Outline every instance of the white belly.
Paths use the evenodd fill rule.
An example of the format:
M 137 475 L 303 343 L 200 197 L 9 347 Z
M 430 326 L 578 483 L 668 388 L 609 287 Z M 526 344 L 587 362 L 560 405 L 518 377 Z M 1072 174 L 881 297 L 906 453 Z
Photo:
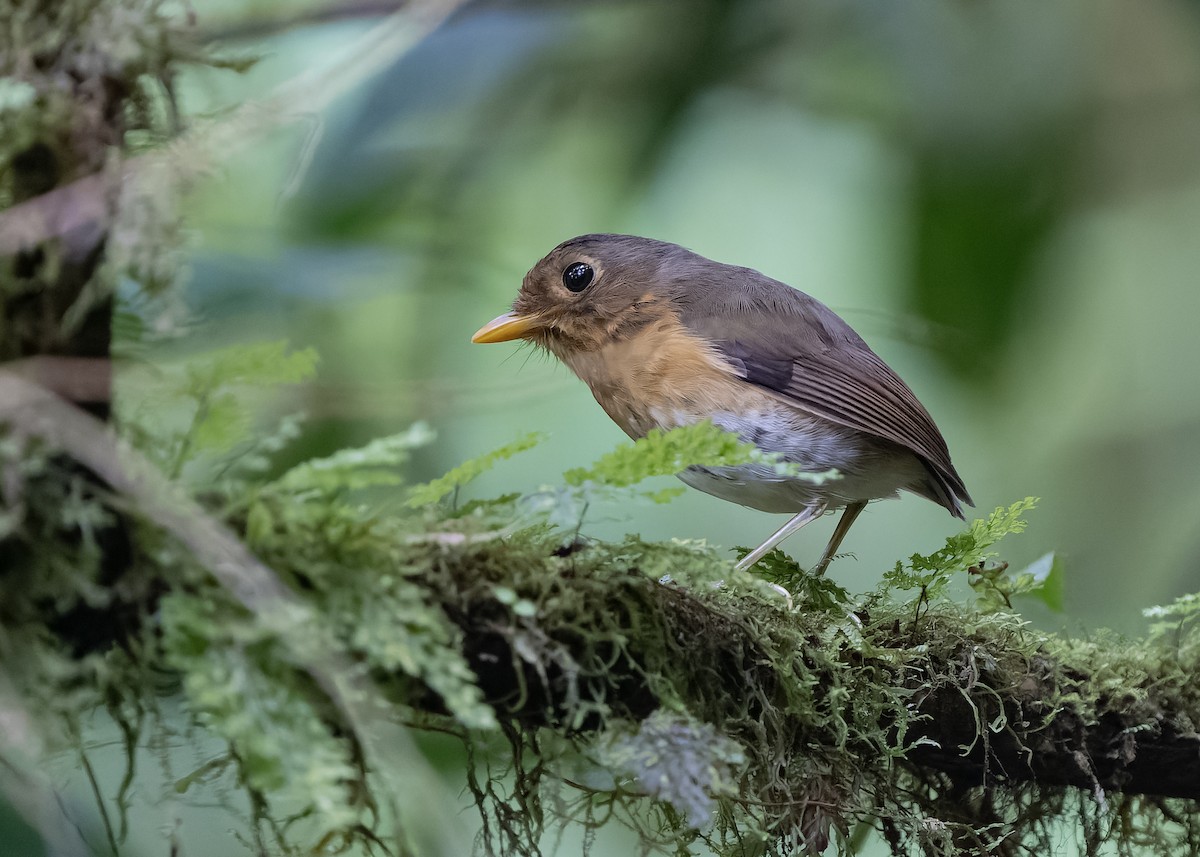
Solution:
M 768 452 L 776 453 L 816 479 L 781 477 L 770 468 L 760 465 L 719 468 L 691 468 L 679 474 L 680 479 L 690 486 L 720 498 L 766 512 L 795 513 L 817 500 L 835 508 L 854 502 L 895 497 L 901 489 L 915 489 L 928 477 L 922 464 L 913 454 L 895 445 L 806 414 L 781 403 L 763 412 L 735 415 L 718 413 L 710 416 L 713 422 Z M 820 478 L 832 470 L 838 471 L 836 477 Z

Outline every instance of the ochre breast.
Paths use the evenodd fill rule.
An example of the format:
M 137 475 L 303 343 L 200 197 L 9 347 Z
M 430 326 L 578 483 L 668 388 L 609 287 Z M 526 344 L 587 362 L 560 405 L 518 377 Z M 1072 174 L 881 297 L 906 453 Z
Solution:
M 611 341 L 591 350 L 560 354 L 561 359 L 590 387 L 596 399 L 612 419 L 631 437 L 639 438 L 655 427 L 669 428 L 695 422 L 723 412 L 752 410 L 770 405 L 770 397 L 738 378 L 732 369 L 712 348 L 686 330 L 674 316 L 667 316 L 618 341 Z

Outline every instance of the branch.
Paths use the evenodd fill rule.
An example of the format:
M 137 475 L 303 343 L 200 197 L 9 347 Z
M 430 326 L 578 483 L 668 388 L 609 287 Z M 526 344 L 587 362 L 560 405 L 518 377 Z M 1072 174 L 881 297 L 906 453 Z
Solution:
M 763 740 L 762 726 L 792 737 L 792 752 L 832 751 L 845 736 L 824 730 L 831 718 L 791 714 L 772 725 L 766 721 L 806 684 L 812 685 L 817 710 L 835 701 L 846 721 L 873 707 L 880 708 L 879 731 L 909 748 L 900 763 L 922 777 L 940 771 L 953 789 L 1024 784 L 1200 800 L 1200 740 L 1191 725 L 1200 722 L 1196 654 L 1165 652 L 1153 644 L 1070 642 L 1029 629 L 1016 616 L 976 614 L 948 603 L 933 607 L 914 624 L 911 611 L 878 604 L 855 616 L 817 611 L 793 612 L 749 594 L 713 598 L 650 578 L 634 567 L 603 567 L 603 594 L 584 575 L 586 549 L 555 564 L 556 585 L 495 577 L 501 545 L 443 556 L 456 590 L 470 596 L 447 609 L 464 633 L 468 657 L 489 697 L 527 726 L 563 727 L 584 697 L 600 700 L 616 715 L 638 720 L 665 703 L 678 704 L 750 746 Z M 492 593 L 497 585 L 510 586 L 540 606 L 535 619 L 501 621 Z M 909 700 L 904 722 L 883 702 L 891 688 Z M 869 756 L 881 752 L 865 731 L 851 752 Z M 585 594 L 572 598 L 569 613 L 552 606 L 573 585 Z
M 413 765 L 387 763 L 401 745 L 375 734 L 408 706 L 439 716 L 474 747 L 470 729 L 494 729 L 493 704 L 512 751 L 513 790 L 468 768 L 468 783 L 484 815 L 484 840 L 502 839 L 501 854 L 534 853 L 542 835 L 541 788 L 551 780 L 570 789 L 579 754 L 613 778 L 611 787 L 587 782 L 589 805 L 652 799 L 663 825 L 678 844 L 700 837 L 804 844 L 815 851 L 856 822 L 877 818 L 896 853 L 934 828 L 947 838 L 935 853 L 1020 853 L 1000 840 L 1048 843 L 1068 812 L 1095 813 L 1084 844 L 1104 840 L 1109 812 L 1124 812 L 1122 838 L 1154 834 L 1158 818 L 1200 840 L 1200 816 L 1166 797 L 1194 801 L 1200 793 L 1199 744 L 1192 725 L 1200 721 L 1200 647 L 1193 634 L 1119 646 L 1073 641 L 1032 631 L 1017 616 L 980 612 L 942 601 L 930 607 L 872 596 L 853 609 L 835 598 L 802 597 L 799 611 L 708 548 L 680 543 L 580 542 L 565 548 L 547 527 L 492 526 L 517 514 L 502 500 L 475 510 L 427 507 L 412 519 L 372 513 L 320 482 L 285 478 L 257 491 L 248 509 L 222 525 L 89 417 L 27 381 L 0 371 L 0 420 L 15 438 L 37 436 L 82 464 L 122 495 L 123 504 L 174 535 L 246 611 L 220 608 L 226 597 L 205 580 L 180 585 L 177 568 L 161 567 L 176 620 L 154 619 L 172 660 L 197 688 L 192 710 L 218 731 L 245 718 L 205 701 L 227 682 L 201 668 L 228 648 L 246 659 L 245 641 L 265 632 L 283 647 L 254 647 L 260 667 L 239 685 L 245 694 L 311 706 L 288 679 L 290 665 L 305 672 L 337 705 L 310 708 L 334 745 L 361 743 L 391 797 L 418 798 L 393 780 Z M 273 743 L 291 758 L 313 734 L 267 718 L 261 729 L 293 737 Z M 339 466 L 372 461 L 367 450 L 340 454 Z M 189 604 L 196 608 L 194 625 L 179 624 Z M 377 834 L 362 825 L 348 829 L 361 837 Z M 338 471 L 309 467 L 338 483 Z
M 959 785 L 1032 782 L 1036 784 L 1200 800 L 1200 737 L 1183 724 L 1199 712 L 1176 711 L 1176 692 L 1158 686 L 1158 677 L 1149 673 L 1129 676 L 1128 693 L 1112 698 L 1108 688 L 1092 674 L 1093 663 L 1082 658 L 1074 663 L 1048 659 L 1033 662 L 1027 674 L 1006 677 L 1006 687 L 995 696 L 988 695 L 982 717 L 994 717 L 1003 713 L 1007 725 L 987 742 L 975 740 L 972 714 L 962 682 L 939 687 L 921 700 L 917 710 L 930 718 L 918 728 L 921 735 L 938 744 L 916 747 L 908 756 L 909 763 L 946 772 Z M 1022 713 L 1037 712 L 1034 721 L 1022 721 Z M 1059 705 L 1063 697 L 1075 697 L 1075 701 Z M 965 755 L 958 747 L 972 745 Z

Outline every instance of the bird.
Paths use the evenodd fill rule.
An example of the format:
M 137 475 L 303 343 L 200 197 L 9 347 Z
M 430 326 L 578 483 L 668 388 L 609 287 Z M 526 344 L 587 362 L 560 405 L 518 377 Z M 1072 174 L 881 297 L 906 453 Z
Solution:
M 974 505 L 938 428 L 914 393 L 847 323 L 816 298 L 753 269 L 714 261 L 676 244 L 632 235 L 587 233 L 559 244 L 526 273 L 511 309 L 480 328 L 471 338 L 476 344 L 526 340 L 550 352 L 586 384 L 606 414 L 631 438 L 707 420 L 794 467 L 783 471 L 764 462 L 727 467 L 691 466 L 677 475 L 686 484 L 716 497 L 768 513 L 790 513 L 788 521 L 735 565 L 747 571 L 784 540 L 828 511 L 843 511 L 812 575 L 823 574 L 866 504 L 907 491 L 929 499 L 965 521 L 962 504 Z M 836 479 L 808 478 L 836 470 Z

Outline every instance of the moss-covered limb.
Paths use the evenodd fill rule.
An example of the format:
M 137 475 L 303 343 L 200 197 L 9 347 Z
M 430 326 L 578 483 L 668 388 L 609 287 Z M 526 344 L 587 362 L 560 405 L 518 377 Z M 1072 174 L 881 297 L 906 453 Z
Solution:
M 640 719 L 659 706 L 679 706 L 750 745 L 762 740 L 765 729 L 796 742 L 779 752 L 852 749 L 871 768 L 875 759 L 893 755 L 905 765 L 945 772 L 956 788 L 1024 782 L 1200 800 L 1200 742 L 1193 725 L 1200 721 L 1199 662 L 1194 651 L 1172 652 L 1150 643 L 1069 642 L 1028 629 L 1015 615 L 981 614 L 945 603 L 928 610 L 914 623 L 911 613 L 879 603 L 855 618 L 828 612 L 789 612 L 754 593 L 701 593 L 658 581 L 621 562 L 609 546 L 586 547 L 565 557 L 524 557 L 513 546 L 498 542 L 463 551 L 443 552 L 437 563 L 454 583 L 447 609 L 464 633 L 468 655 L 487 693 L 524 723 L 575 729 L 588 726 L 591 706 L 611 717 Z M 497 588 L 510 588 L 539 608 L 527 618 L 518 618 L 494 596 Z
M 1198 711 L 1194 689 L 1179 687 L 1179 680 L 1194 681 L 1197 662 L 1173 662 L 1166 652 L 1134 645 L 1119 651 L 1101 645 L 1067 646 L 1056 656 L 1041 653 L 1023 662 L 1017 669 L 990 676 L 984 693 L 967 690 L 978 677 L 973 659 L 987 655 L 988 641 L 969 641 L 942 670 L 959 670 L 959 681 L 948 684 L 926 670 L 917 680 L 928 686 L 915 710 L 928 718 L 914 726 L 915 733 L 937 744 L 915 747 L 908 755 L 909 762 L 946 772 L 957 785 L 1030 782 L 1091 790 L 1200 800 L 1200 737 L 1193 728 Z M 987 734 L 987 740 L 977 739 L 977 718 L 1003 726 Z M 1046 650 L 1063 649 L 1062 644 L 1047 639 Z
M 95 418 L 24 379 L 0 369 L 0 425 L 25 444 L 5 466 L 5 510 L 40 509 L 58 474 L 19 472 L 24 465 L 49 449 L 66 454 L 120 494 L 122 508 L 154 526 L 155 532 L 145 532 L 121 585 L 106 590 L 99 616 L 127 620 L 88 630 L 102 637 L 81 653 L 78 627 L 56 609 L 77 599 L 77 589 L 99 598 L 83 572 L 87 555 L 77 535 L 94 523 L 71 516 L 70 531 L 49 533 L 41 544 L 42 568 L 0 562 L 0 666 L 19 674 L 22 690 L 52 704 L 55 714 L 72 724 L 100 699 L 110 708 L 118 701 L 144 713 L 148 703 L 146 668 L 178 670 L 186 690 L 201 698 L 192 713 L 208 717 L 227 738 L 234 731 L 244 740 L 230 742 L 243 776 L 256 781 L 248 788 L 259 824 L 278 824 L 266 811 L 281 797 L 261 784 L 275 782 L 279 793 L 294 787 L 300 802 L 326 803 L 326 822 L 341 835 L 389 836 L 387 854 L 457 854 L 454 840 L 416 842 L 396 819 L 416 806 L 431 825 L 452 825 L 446 806 L 428 786 L 435 780 L 407 733 L 396 725 L 383 696 L 314 613 L 318 605 L 297 595 L 231 531 Z M 367 768 L 378 771 L 380 797 L 346 794 L 367 791 Z M 366 811 L 385 831 L 379 835 L 363 829 L 358 816 Z M 65 698 L 45 676 L 53 675 L 74 694 Z M 261 721 L 245 714 L 247 705 L 268 712 Z M 115 662 L 98 669 L 92 659 L 116 655 Z M 87 498 L 93 513 L 107 512 L 95 497 Z M 288 742 L 302 741 L 307 753 L 296 752 Z M 256 769 L 247 760 L 248 750 L 258 752 Z M 75 650 L 67 658 L 57 642 Z
M 923 853 L 1045 853 L 1067 822 L 1088 852 L 1113 839 L 1120 853 L 1136 853 L 1133 842 L 1155 842 L 1161 853 L 1192 853 L 1200 841 L 1197 717 L 1200 713 L 1199 652 L 1193 633 L 1174 639 L 1072 641 L 1034 631 L 1011 614 L 988 613 L 944 602 L 919 607 L 873 596 L 854 610 L 826 606 L 789 612 L 784 601 L 746 581 L 717 587 L 729 565 L 706 548 L 685 545 L 593 544 L 555 550 L 555 541 L 525 534 L 509 539 L 455 546 L 440 538 L 410 562 L 432 572 L 422 580 L 462 632 L 465 650 L 486 694 L 528 734 L 548 732 L 587 745 L 587 735 L 599 731 L 602 748 L 621 734 L 626 758 L 661 757 L 663 727 L 646 726 L 665 711 L 698 747 L 712 744 L 702 731 L 709 726 L 738 749 L 709 758 L 722 819 L 708 838 L 727 853 L 742 854 L 733 843 L 760 836 L 770 849 L 801 840 L 814 849 L 859 821 L 874 820 L 900 855 L 921 846 Z M 660 769 L 627 767 L 641 787 L 685 816 L 705 809 L 687 801 L 689 778 L 680 792 L 654 790 Z M 680 769 L 696 763 L 684 752 Z
M 804 594 L 797 612 L 759 580 L 731 575 L 729 559 L 700 544 L 563 542 L 537 506 L 515 498 L 427 507 L 400 515 L 360 504 L 340 486 L 395 486 L 394 467 L 428 432 L 415 430 L 298 466 L 271 482 L 231 482 L 219 522 L 142 459 L 121 446 L 101 423 L 25 381 L 0 373 L 0 418 L 15 438 L 38 439 L 98 473 L 141 524 L 129 581 L 148 580 L 134 630 L 94 646 L 122 667 L 97 674 L 62 642 L 56 605 L 96 594 L 78 574 L 80 539 L 40 540 L 50 574 L 0 575 L 0 656 L 22 692 L 69 720 L 86 704 L 62 690 L 86 688 L 132 712 L 153 704 L 143 670 L 175 672 L 190 716 L 223 741 L 265 836 L 312 843 L 388 841 L 398 853 L 415 853 L 394 825 L 414 818 L 413 757 L 393 759 L 402 738 L 379 740 L 388 722 L 421 709 L 472 746 L 505 744 L 507 752 L 477 754 L 483 766 L 507 758 L 512 772 L 473 769 L 466 776 L 485 820 L 485 853 L 532 855 L 557 814 L 592 826 L 613 815 L 637 827 L 645 842 L 681 853 L 700 838 L 730 857 L 794 854 L 798 843 L 816 850 L 866 821 L 885 833 L 896 854 L 1044 853 L 1070 820 L 1082 845 L 1152 841 L 1162 854 L 1200 845 L 1200 816 L 1193 800 L 1129 798 L 1135 779 L 1120 779 L 1150 738 L 1191 734 L 1200 704 L 1194 680 L 1200 646 L 1191 630 L 1120 648 L 1038 635 L 1016 617 L 874 594 L 853 605 L 827 583 Z M 31 439 L 24 450 L 3 449 L 9 499 L 58 509 L 53 474 L 30 472 Z M 278 821 L 282 807 L 301 807 L 310 824 L 307 840 Z M 973 559 L 998 530 L 972 526 L 988 537 L 957 539 L 958 555 Z M 1027 773 L 1011 769 L 1006 740 L 1036 756 Z M 76 508 L 59 517 L 83 533 L 88 525 Z M 1074 777 L 1086 752 L 1094 779 Z M 1058 757 L 1076 760 L 1066 774 L 1049 763 Z M 1128 741 L 1110 761 L 1109 737 Z

